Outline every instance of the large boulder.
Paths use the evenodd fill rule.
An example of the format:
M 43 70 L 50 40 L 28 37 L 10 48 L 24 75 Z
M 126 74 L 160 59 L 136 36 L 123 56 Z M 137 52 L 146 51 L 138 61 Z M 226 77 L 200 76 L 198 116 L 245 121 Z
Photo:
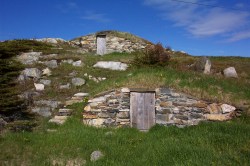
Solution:
M 115 70 L 119 70 L 123 71 L 127 69 L 128 67 L 128 65 L 124 63 L 111 61 L 100 61 L 96 63 L 93 67 L 108 69 Z
M 84 79 L 80 78 L 72 78 L 72 84 L 76 86 L 80 86 L 84 85 L 86 81 Z
M 237 78 L 238 76 L 236 71 L 234 67 L 229 67 L 223 70 L 224 77 L 225 76 L 226 77 L 230 77 Z
M 40 78 L 42 74 L 42 73 L 39 69 L 35 68 L 27 68 L 22 72 L 25 77 L 38 78 Z
M 24 64 L 29 65 L 33 64 L 38 61 L 40 57 L 42 54 L 42 52 L 29 52 L 27 53 L 23 53 L 17 57 L 17 60 Z
M 199 72 L 203 72 L 205 74 L 210 74 L 211 65 L 211 61 L 206 57 L 202 57 L 196 61 L 194 65 L 194 69 Z

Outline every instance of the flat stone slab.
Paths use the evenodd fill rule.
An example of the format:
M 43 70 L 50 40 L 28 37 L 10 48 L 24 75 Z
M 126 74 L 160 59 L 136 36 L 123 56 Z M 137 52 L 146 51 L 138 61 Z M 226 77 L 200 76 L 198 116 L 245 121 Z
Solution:
M 128 67 L 128 65 L 124 63 L 111 61 L 100 61 L 96 63 L 93 67 L 108 69 L 115 70 L 119 70 L 123 71 L 127 69 Z
M 48 121 L 51 123 L 55 123 L 60 125 L 64 123 L 65 123 L 65 122 L 69 116 L 56 116 Z
M 77 93 L 73 95 L 76 97 L 84 97 L 89 96 L 89 93 Z

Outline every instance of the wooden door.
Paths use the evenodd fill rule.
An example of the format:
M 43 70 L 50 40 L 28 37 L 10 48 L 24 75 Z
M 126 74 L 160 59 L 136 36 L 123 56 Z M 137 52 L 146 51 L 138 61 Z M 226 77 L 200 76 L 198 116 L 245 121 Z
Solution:
M 98 55 L 102 55 L 106 54 L 106 36 L 97 36 L 97 53 Z
M 131 122 L 131 126 L 134 127 L 138 128 L 139 130 L 146 131 L 155 124 L 155 93 L 149 92 L 151 93 L 139 92 L 131 92 L 130 97 L 130 112 Z

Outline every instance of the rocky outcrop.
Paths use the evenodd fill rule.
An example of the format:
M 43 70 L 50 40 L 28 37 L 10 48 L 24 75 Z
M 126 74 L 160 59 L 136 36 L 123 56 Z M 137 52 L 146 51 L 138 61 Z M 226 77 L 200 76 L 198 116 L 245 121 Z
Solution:
M 58 44 L 60 42 L 68 42 L 66 40 L 59 38 L 44 38 L 40 39 L 36 39 L 34 40 L 39 41 L 52 44 Z
M 26 53 L 22 53 L 21 55 L 17 56 L 17 60 L 21 62 L 23 64 L 27 65 L 31 65 L 37 62 L 41 56 L 42 54 L 42 52 L 28 52 Z

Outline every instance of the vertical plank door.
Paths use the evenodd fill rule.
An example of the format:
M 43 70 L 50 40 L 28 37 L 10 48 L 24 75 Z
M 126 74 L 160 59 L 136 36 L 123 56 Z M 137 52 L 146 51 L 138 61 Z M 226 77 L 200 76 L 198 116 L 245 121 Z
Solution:
M 145 131 L 147 130 L 155 124 L 155 93 L 136 92 L 131 92 L 130 102 L 131 126 L 134 127 L 138 128 L 140 130 Z
M 106 36 L 97 36 L 97 53 L 98 55 L 102 55 L 106 54 Z

